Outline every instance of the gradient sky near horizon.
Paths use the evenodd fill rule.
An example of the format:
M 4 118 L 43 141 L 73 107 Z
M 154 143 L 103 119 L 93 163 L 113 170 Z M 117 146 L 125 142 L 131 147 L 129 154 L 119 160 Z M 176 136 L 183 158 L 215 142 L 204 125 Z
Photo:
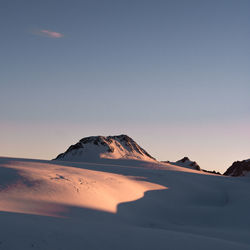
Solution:
M 93 135 L 127 134 L 158 159 L 175 161 L 187 155 L 204 169 L 224 171 L 236 160 L 250 159 L 250 1 L 246 0 L 176 0 L 168 1 L 150 0 L 113 0 L 65 1 L 59 0 L 25 1 L 2 0 L 0 4 L 0 30 L 1 34 L 0 61 L 0 155 L 5 156 L 47 159 L 52 158 L 83 137 Z

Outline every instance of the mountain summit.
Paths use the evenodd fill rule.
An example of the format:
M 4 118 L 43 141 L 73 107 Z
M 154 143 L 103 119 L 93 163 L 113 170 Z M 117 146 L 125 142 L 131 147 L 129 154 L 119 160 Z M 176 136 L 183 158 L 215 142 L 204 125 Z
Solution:
M 178 166 L 192 169 L 197 170 L 201 170 L 200 166 L 194 161 L 192 161 L 187 157 L 186 157 L 182 158 L 182 159 L 175 162 L 165 161 L 162 162 L 166 163 L 170 163 L 170 164 Z
M 200 166 L 194 161 L 192 161 L 187 157 L 185 157 L 180 160 L 175 162 L 175 165 L 182 166 L 180 167 L 185 167 L 197 170 L 201 170 Z
M 132 159 L 146 161 L 154 161 L 155 159 L 136 143 L 133 139 L 126 135 L 117 135 L 115 136 L 94 136 L 86 137 L 82 139 L 77 143 L 69 147 L 65 152 L 58 155 L 54 160 L 73 161 L 82 161 L 95 160 L 103 158 L 110 159 Z
M 224 174 L 224 175 L 228 176 L 232 176 L 236 177 L 241 176 L 250 176 L 250 159 L 246 160 L 240 161 L 235 161 L 227 170 Z

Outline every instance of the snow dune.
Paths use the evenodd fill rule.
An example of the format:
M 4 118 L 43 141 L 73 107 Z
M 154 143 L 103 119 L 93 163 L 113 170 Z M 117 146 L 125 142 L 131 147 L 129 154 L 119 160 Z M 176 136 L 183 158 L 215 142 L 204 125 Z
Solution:
M 67 214 L 66 209 L 67 206 L 72 206 L 90 208 L 115 213 L 117 212 L 117 207 L 119 203 L 131 201 L 141 198 L 146 191 L 158 189 L 164 189 L 165 187 L 160 185 L 148 182 L 143 179 L 138 180 L 132 176 L 126 176 L 100 171 L 96 171 L 87 169 L 63 166 L 56 164 L 36 162 L 14 161 L 9 162 L 11 163 L 3 164 L 0 173 L 2 179 L 8 179 L 12 174 L 18 178 L 14 184 L 8 183 L 8 187 L 1 192 L 1 210 L 4 211 L 43 215 L 58 216 L 63 213 Z
M 171 249 L 175 250 L 186 249 L 230 249 L 234 250 L 250 249 L 250 218 L 248 214 L 250 207 L 249 191 L 250 187 L 250 179 L 218 176 L 169 164 L 131 160 L 113 160 L 107 159 L 97 163 L 91 162 L 77 162 L 49 161 L 7 158 L 0 158 L 0 249 L 105 249 Z

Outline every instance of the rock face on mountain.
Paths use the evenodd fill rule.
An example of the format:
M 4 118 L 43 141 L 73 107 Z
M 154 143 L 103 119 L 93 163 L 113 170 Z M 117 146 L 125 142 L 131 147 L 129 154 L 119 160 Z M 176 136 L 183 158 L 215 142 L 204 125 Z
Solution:
M 241 176 L 246 176 L 246 175 L 250 176 L 250 159 L 247 160 L 239 161 L 234 162 L 226 171 L 224 174 L 224 175 L 229 176 L 236 176 L 234 177 Z
M 182 159 L 175 162 L 165 161 L 165 163 L 169 163 L 173 165 L 178 165 L 176 166 L 184 167 L 196 170 L 201 170 L 200 166 L 194 161 L 192 161 L 187 157 L 186 157 L 182 158 Z
M 196 170 L 201 170 L 200 166 L 194 161 L 192 161 L 187 157 L 183 157 L 185 158 L 180 159 L 182 160 L 176 161 L 176 165 L 178 165 L 184 167 L 192 168 Z
M 97 160 L 102 158 L 109 159 L 132 159 L 146 161 L 155 161 L 155 159 L 136 143 L 133 139 L 126 135 L 118 135 L 116 136 L 96 136 L 86 137 L 82 139 L 77 143 L 69 147 L 65 152 L 58 155 L 54 160 L 73 161 L 80 161 Z
M 217 171 L 213 170 L 214 171 L 202 169 L 202 171 L 213 174 L 220 175 L 221 175 L 221 173 Z

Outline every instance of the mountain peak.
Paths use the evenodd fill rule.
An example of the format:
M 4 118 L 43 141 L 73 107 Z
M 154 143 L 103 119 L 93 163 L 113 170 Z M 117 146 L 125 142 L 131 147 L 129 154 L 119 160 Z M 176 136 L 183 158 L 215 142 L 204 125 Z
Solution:
M 200 166 L 194 161 L 192 161 L 187 157 L 186 156 L 181 159 L 171 164 L 177 165 L 183 167 L 185 167 L 197 170 L 201 170 Z
M 150 155 L 142 148 L 130 137 L 124 134 L 119 135 L 109 136 L 91 136 L 83 138 L 77 143 L 71 146 L 63 153 L 58 155 L 54 160 L 78 161 L 82 161 L 98 159 L 102 158 L 111 159 L 133 159 L 147 161 L 151 161 L 156 159 Z
M 224 175 L 237 177 L 238 176 L 243 176 L 250 175 L 250 159 L 247 160 L 239 161 L 232 162 L 234 163 L 228 168 L 224 174 Z
M 176 162 L 184 162 L 182 163 L 186 162 L 190 162 L 190 159 L 189 158 L 185 156 L 186 157 L 184 157 L 180 160 Z

